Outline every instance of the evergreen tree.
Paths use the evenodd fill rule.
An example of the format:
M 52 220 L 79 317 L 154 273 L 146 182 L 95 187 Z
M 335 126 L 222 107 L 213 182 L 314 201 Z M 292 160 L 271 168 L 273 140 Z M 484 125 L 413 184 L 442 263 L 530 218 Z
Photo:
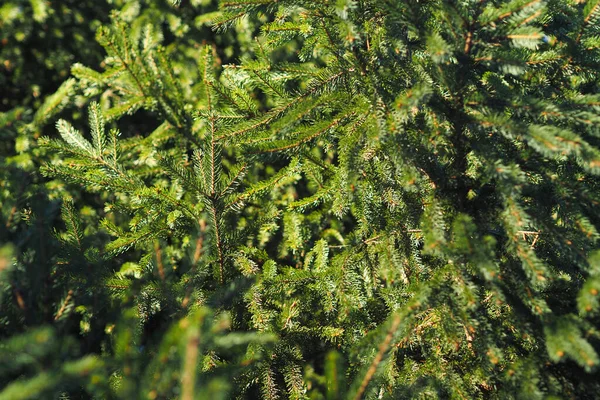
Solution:
M 85 192 L 76 204 L 65 199 L 61 209 L 64 226 L 44 248 L 57 248 L 50 260 L 37 253 L 56 277 L 27 289 L 48 293 L 40 305 L 57 304 L 42 320 L 29 320 L 13 284 L 3 284 L 1 299 L 11 314 L 2 321 L 27 320 L 18 330 L 3 322 L 2 360 L 15 359 L 0 369 L 0 379 L 7 384 L 0 398 L 31 398 L 43 396 L 118 398 L 412 398 L 593 398 L 598 389 L 598 292 L 600 288 L 600 254 L 598 250 L 600 147 L 600 0 L 427 1 L 345 0 L 319 2 L 300 0 L 223 0 L 220 10 L 194 19 L 200 27 L 209 20 L 217 36 L 235 34 L 240 47 L 237 58 L 223 64 L 219 49 L 184 33 L 171 47 L 157 25 L 123 11 L 98 30 L 97 38 L 107 54 L 102 71 L 76 64 L 69 84 L 82 98 L 66 90 L 65 103 L 90 99 L 87 128 L 77 129 L 64 119 L 56 123 L 60 138 L 43 138 L 43 148 L 52 155 L 42 171 L 56 185 Z M 22 260 L 0 253 L 3 282 L 24 282 Z M 137 115 L 148 119 L 137 126 L 128 122 Z

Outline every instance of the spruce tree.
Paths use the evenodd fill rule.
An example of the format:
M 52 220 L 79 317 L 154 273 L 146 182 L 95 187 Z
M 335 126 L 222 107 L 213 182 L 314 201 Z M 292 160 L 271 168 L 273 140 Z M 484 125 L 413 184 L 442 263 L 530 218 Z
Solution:
M 62 201 L 63 230 L 57 228 L 52 245 L 58 250 L 49 267 L 57 276 L 40 289 L 64 295 L 48 319 L 26 323 L 22 333 L 3 328 L 2 359 L 16 359 L 0 369 L 0 379 L 8 383 L 0 398 L 30 398 L 54 395 L 107 398 L 326 398 L 593 398 L 598 390 L 598 292 L 600 288 L 600 253 L 597 247 L 600 102 L 600 1 L 520 0 L 475 1 L 299 0 L 223 0 L 219 10 L 195 19 L 199 27 L 210 22 L 217 38 L 233 34 L 238 44 L 237 57 L 223 63 L 224 50 L 185 34 L 169 45 L 159 26 L 117 12 L 96 37 L 107 53 L 101 70 L 76 63 L 65 102 L 87 102 L 89 122 L 83 130 L 62 119 L 55 126 L 60 137 L 41 140 L 50 158 L 42 170 L 52 185 L 66 185 L 61 193 L 83 191 L 76 202 Z M 21 279 L 18 265 L 0 253 L 0 273 L 15 281 Z M 12 285 L 3 285 L 3 300 L 19 320 L 19 300 Z M 41 367 L 51 358 L 53 369 Z

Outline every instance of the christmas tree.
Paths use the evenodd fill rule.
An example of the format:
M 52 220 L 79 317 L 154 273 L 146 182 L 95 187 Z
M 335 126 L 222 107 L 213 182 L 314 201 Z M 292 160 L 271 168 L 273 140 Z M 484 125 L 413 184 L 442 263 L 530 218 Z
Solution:
M 600 254 L 598 250 L 600 146 L 600 0 L 426 1 L 348 0 L 223 0 L 218 8 L 210 2 L 116 2 L 109 21 L 98 28 L 96 39 L 105 54 L 98 65 L 72 64 L 72 77 L 38 107 L 31 121 L 15 134 L 17 141 L 33 141 L 23 153 L 41 167 L 26 166 L 39 175 L 39 195 L 27 194 L 27 208 L 3 206 L 2 222 L 10 229 L 1 252 L 0 399 L 41 398 L 260 398 L 264 399 L 477 398 L 593 398 L 598 389 Z M 62 117 L 37 140 L 34 132 Z M 13 200 L 14 176 L 2 195 Z

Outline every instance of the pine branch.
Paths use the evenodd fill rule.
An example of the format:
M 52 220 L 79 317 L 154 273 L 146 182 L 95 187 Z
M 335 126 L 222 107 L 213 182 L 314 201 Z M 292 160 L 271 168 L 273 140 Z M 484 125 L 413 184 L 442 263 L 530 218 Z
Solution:
M 320 81 L 303 94 L 295 98 L 289 102 L 268 112 L 265 117 L 254 122 L 250 125 L 236 131 L 233 131 L 217 137 L 217 140 L 229 139 L 249 132 L 269 124 L 291 108 L 302 102 L 325 87 L 332 82 L 343 76 L 349 72 L 355 71 L 352 68 L 347 71 L 342 71 L 335 74 L 323 81 Z

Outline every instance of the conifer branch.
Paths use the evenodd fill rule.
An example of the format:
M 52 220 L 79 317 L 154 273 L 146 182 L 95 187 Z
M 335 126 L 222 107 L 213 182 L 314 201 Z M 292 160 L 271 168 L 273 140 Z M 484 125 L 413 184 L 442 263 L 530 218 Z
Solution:
M 155 241 L 154 246 L 155 257 L 156 259 L 158 271 L 160 279 L 164 282 L 165 280 L 165 272 L 162 257 L 162 250 L 158 241 Z
M 213 30 L 217 30 L 222 27 L 227 25 L 247 15 L 247 11 L 245 11 L 240 12 L 240 13 L 228 16 L 228 18 L 222 19 L 218 21 L 214 22 L 213 20 L 212 26 Z
M 219 96 L 229 102 L 233 106 L 239 110 L 247 111 L 252 109 L 252 105 L 246 99 L 242 97 L 241 100 L 245 103 L 245 107 L 240 106 L 236 100 L 225 90 L 222 89 L 221 86 L 211 81 L 207 81 L 205 84 L 210 86 Z M 247 118 L 246 114 L 241 116 L 236 116 L 235 118 Z M 256 114 L 253 112 L 248 113 L 252 117 Z M 225 118 L 234 118 L 233 116 L 228 116 Z
M 71 300 L 73 295 L 73 290 L 69 290 L 65 299 L 59 310 L 57 312 L 54 317 L 54 321 L 56 321 L 60 319 L 64 313 L 67 308 L 67 307 Z
M 576 39 L 576 43 L 579 44 L 583 35 L 584 31 L 586 27 L 594 16 L 594 14 L 598 11 L 600 11 L 600 1 L 594 0 L 583 0 L 586 1 L 595 1 L 595 3 L 591 8 L 588 13 L 585 17 L 579 31 Z
M 331 129 L 339 125 L 343 121 L 356 115 L 356 112 L 351 112 L 343 116 L 334 120 L 328 125 L 326 127 L 311 134 L 300 138 L 300 139 L 288 144 L 278 147 L 263 149 L 249 153 L 254 154 L 277 152 L 297 147 L 318 137 L 327 132 Z
M 26 188 L 26 186 L 23 182 L 19 187 L 19 189 L 15 197 L 15 203 L 11 208 L 9 212 L 8 217 L 5 224 L 5 227 L 7 230 L 12 226 L 14 218 L 16 214 L 17 210 L 17 205 Z
M 289 109 L 298 104 L 317 92 L 317 91 L 333 81 L 348 73 L 353 71 L 353 67 L 345 71 L 341 71 L 331 76 L 324 81 L 321 81 L 303 94 L 293 99 L 287 103 L 268 112 L 265 118 L 239 130 L 231 132 L 219 136 L 215 139 L 220 140 L 227 139 L 247 133 L 258 128 L 269 124 Z
M 143 97 L 147 98 L 148 96 L 141 82 L 137 76 L 133 71 L 130 66 L 128 61 L 124 59 L 121 53 L 117 48 L 114 41 L 112 40 L 111 35 L 105 32 L 105 36 L 108 36 L 106 43 L 110 47 L 114 54 L 116 54 L 121 64 L 132 78 L 133 78 L 136 85 Z
M 244 164 L 231 179 L 229 183 L 222 189 L 218 197 L 222 197 L 229 192 L 231 188 L 235 185 L 245 172 L 247 166 L 248 165 Z
M 380 343 L 378 351 L 361 382 L 358 390 L 353 399 L 356 400 L 360 400 L 367 388 L 371 380 L 375 374 L 378 366 L 381 362 L 386 352 L 389 350 L 394 334 L 400 326 L 401 320 L 400 314 L 395 314 L 390 327 L 383 341 Z
M 219 280 L 221 284 L 224 284 L 224 261 L 223 244 L 219 227 L 220 222 L 219 219 L 218 212 L 213 199 L 213 204 L 210 209 L 215 237 L 218 258 L 219 268 Z
M 584 396 L 597 390 L 587 373 L 600 364 L 593 326 L 600 309 L 599 213 L 600 131 L 597 21 L 600 17 L 599 0 L 565 2 L 537 0 L 456 1 L 330 0 L 223 0 L 215 13 L 205 0 L 182 3 L 181 7 L 150 7 L 141 0 L 130 0 L 97 35 L 106 55 L 100 73 L 78 64 L 71 69 L 77 80 L 67 81 L 52 97 L 43 94 L 53 82 L 19 82 L 20 76 L 36 76 L 20 66 L 7 76 L 9 87 L 33 87 L 35 100 L 0 115 L 0 135 L 10 139 L 0 149 L 0 215 L 7 227 L 0 237 L 0 276 L 10 283 L 1 288 L 0 359 L 16 360 L 0 367 L 1 396 L 38 398 L 64 391 L 67 397 L 169 398 L 178 393 L 183 399 L 254 396 L 265 398 L 399 397 L 408 393 L 456 398 L 489 397 Z M 42 12 L 48 2 L 32 0 L 33 20 L 49 28 L 44 35 L 82 33 L 77 20 L 88 17 L 85 0 L 72 9 L 75 25 L 65 30 L 57 12 Z M 62 140 L 42 138 L 43 152 L 34 147 L 46 120 L 94 98 L 85 135 L 73 128 L 86 123 L 76 111 L 57 125 Z M 24 43 L 38 43 L 27 19 L 13 17 L 17 0 L 0 9 L 10 39 L 25 34 Z M 9 39 L 3 46 L 12 72 L 21 54 Z M 23 182 L 41 163 L 43 174 L 56 180 Z M 559 363 L 568 358 L 582 368 L 581 374 L 567 374 Z M 49 57 L 55 67 L 73 61 L 60 55 Z M 40 331 L 32 326 L 47 319 L 58 321 Z M 323 352 L 335 349 L 340 356 L 324 359 Z M 38 373 L 40 362 L 57 373 Z M 238 64 L 222 67 L 219 55 Z M 105 120 L 124 129 L 106 131 Z M 64 322 L 77 304 L 77 319 Z M 100 355 L 88 352 L 112 342 Z
M 281 0 L 237 0 L 233 1 L 220 2 L 223 8 L 242 8 L 246 6 L 254 6 L 259 5 L 276 4 Z
M 196 370 L 198 362 L 200 340 L 200 336 L 198 331 L 199 327 L 193 326 L 189 328 L 188 338 L 186 342 L 185 353 L 185 358 L 181 380 L 182 396 L 182 400 L 194 400 L 195 396 Z M 188 324 L 190 322 L 183 320 Z
M 520 11 L 521 11 L 538 3 L 543 0 L 533 0 L 520 6 L 515 9 L 506 12 L 500 15 L 495 19 L 486 23 L 491 24 L 505 19 Z
M 208 74 L 208 67 L 209 57 L 204 58 L 205 65 L 203 69 L 203 78 L 206 94 L 210 135 L 210 167 L 209 193 L 205 194 L 210 204 L 210 211 L 215 238 L 219 267 L 219 281 L 221 285 L 224 284 L 224 263 L 225 265 L 222 236 L 220 228 L 220 221 L 221 217 L 218 205 L 220 198 L 217 193 L 217 187 L 216 164 L 220 162 L 220 156 L 217 161 L 217 143 L 215 118 L 211 96 Z
M 194 275 L 197 270 L 198 266 L 202 253 L 204 242 L 204 234 L 206 226 L 204 220 L 200 220 L 199 223 L 200 229 L 197 240 L 196 240 L 194 253 L 192 261 L 192 267 L 190 271 L 190 280 L 186 286 L 185 295 L 180 306 L 184 309 L 186 309 L 189 303 L 191 294 L 193 287 L 193 279 Z

